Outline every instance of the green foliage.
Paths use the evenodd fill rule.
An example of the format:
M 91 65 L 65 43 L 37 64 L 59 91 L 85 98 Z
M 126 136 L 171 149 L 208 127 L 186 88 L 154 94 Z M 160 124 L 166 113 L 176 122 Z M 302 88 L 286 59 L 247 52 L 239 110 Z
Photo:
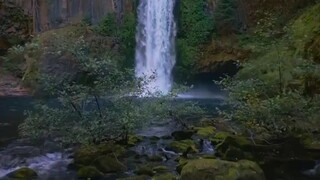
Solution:
M 236 0 L 221 0 L 217 1 L 216 9 L 214 15 L 215 19 L 215 23 L 217 27 L 218 30 L 219 28 L 219 33 L 229 33 L 235 30 L 236 22 L 236 9 L 237 7 Z
M 5 69 L 6 70 L 13 74 L 14 76 L 21 77 L 24 82 L 25 83 L 29 85 L 32 83 L 34 77 L 37 73 L 37 69 L 36 65 L 39 58 L 41 52 L 40 43 L 36 37 L 34 40 L 22 46 L 20 45 L 14 46 L 9 49 L 5 57 L 2 57 L 4 61 L 3 65 Z
M 99 33 L 106 36 L 116 36 L 118 27 L 117 28 L 116 15 L 117 14 L 111 13 L 107 15 L 106 15 L 104 19 L 100 22 L 96 29 L 98 33 Z
M 46 102 L 39 102 L 34 108 L 34 110 L 27 113 L 28 117 L 20 127 L 21 134 L 32 138 L 47 137 L 54 137 L 59 138 L 62 143 L 70 144 L 74 143 L 87 144 L 115 140 L 128 140 L 128 135 L 134 132 L 138 128 L 147 124 L 153 120 L 160 120 L 163 118 L 172 118 L 172 114 L 179 116 L 185 115 L 185 112 L 192 113 L 195 106 L 191 106 L 186 104 L 179 106 L 172 104 L 167 97 L 159 98 L 145 98 L 141 99 L 128 95 L 133 93 L 136 97 L 146 93 L 145 90 L 138 87 L 143 87 L 144 82 L 135 79 L 132 70 L 125 70 L 121 68 L 118 61 L 112 59 L 108 54 L 98 57 L 90 52 L 90 49 L 82 36 L 75 42 L 66 41 L 66 37 L 61 37 L 57 36 L 50 53 L 59 54 L 70 54 L 76 62 L 76 66 L 79 68 L 79 77 L 71 81 L 67 79 L 59 79 L 53 76 L 49 77 L 45 75 L 39 81 L 45 92 L 49 93 L 53 97 L 57 97 L 56 103 L 50 104 Z
M 252 42 L 246 41 L 254 52 L 252 58 L 247 62 L 242 64 L 242 68 L 235 78 L 225 78 L 221 83 L 230 93 L 230 97 L 227 103 L 230 105 L 230 109 L 221 113 L 227 118 L 241 123 L 250 131 L 258 133 L 266 131 L 274 135 L 280 135 L 304 131 L 312 131 L 320 129 L 319 124 L 320 98 L 319 94 L 320 90 L 319 84 L 320 80 L 320 65 L 313 60 L 308 53 L 304 52 L 304 49 L 309 42 L 316 37 L 315 32 L 304 29 L 305 26 L 317 27 L 317 14 L 310 11 L 320 7 L 316 5 L 304 13 L 291 25 L 282 27 L 281 29 L 277 28 L 275 16 L 269 13 L 264 14 L 265 19 L 259 19 L 255 33 L 251 38 Z M 278 34 L 285 34 L 280 39 Z M 309 16 L 307 21 L 306 16 Z
M 122 63 L 124 67 L 132 67 L 134 63 L 135 44 L 136 22 L 136 18 L 134 13 L 126 13 L 123 18 L 122 22 L 120 23 L 117 22 L 115 14 L 109 14 L 100 22 L 96 28 L 96 31 L 101 34 L 105 36 L 109 36 L 114 38 L 117 39 L 118 43 L 120 46 L 120 52 L 124 57 L 124 62 Z
M 0 30 L 0 36 L 4 37 L 8 40 L 11 45 L 23 44 L 27 39 L 26 35 L 32 26 L 32 18 L 26 14 L 22 8 L 18 6 L 14 5 L 14 2 L 2 1 L 0 5 L 1 12 L 0 25 L 1 23 Z
M 185 78 L 177 78 L 180 79 L 187 79 L 184 77 L 191 77 L 195 69 L 195 63 L 198 58 L 198 54 L 200 53 L 200 46 L 207 42 L 212 34 L 214 27 L 212 16 L 208 13 L 207 0 L 200 0 L 196 1 L 190 0 L 181 0 L 180 4 L 179 27 L 177 43 L 177 54 L 178 58 L 177 65 L 177 73 L 178 75 Z

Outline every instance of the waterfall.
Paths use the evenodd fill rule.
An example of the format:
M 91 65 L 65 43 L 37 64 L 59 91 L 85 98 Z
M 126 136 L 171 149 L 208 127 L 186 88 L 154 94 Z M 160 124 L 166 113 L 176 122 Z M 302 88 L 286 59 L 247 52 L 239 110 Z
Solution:
M 135 67 L 136 76 L 145 80 L 145 84 L 144 88 L 146 92 L 153 94 L 159 92 L 162 94 L 166 94 L 171 90 L 172 84 L 172 70 L 175 64 L 175 46 L 176 26 L 174 18 L 174 12 L 175 0 L 141 0 L 138 9 L 138 22 L 136 38 L 137 43 L 136 52 L 136 69 Z

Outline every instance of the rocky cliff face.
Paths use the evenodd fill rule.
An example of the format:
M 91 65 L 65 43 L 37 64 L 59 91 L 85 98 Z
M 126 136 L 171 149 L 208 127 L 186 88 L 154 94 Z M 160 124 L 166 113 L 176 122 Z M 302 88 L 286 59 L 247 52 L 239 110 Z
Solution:
M 124 13 L 129 12 L 133 10 L 135 5 L 135 0 L 27 0 L 1 0 L 6 3 L 10 2 L 15 4 L 23 9 L 25 13 L 31 16 L 33 20 L 33 28 L 34 32 L 41 32 L 65 26 L 73 23 L 77 23 L 85 19 L 90 22 L 95 23 L 101 20 L 106 14 L 111 13 L 116 13 L 120 22 Z

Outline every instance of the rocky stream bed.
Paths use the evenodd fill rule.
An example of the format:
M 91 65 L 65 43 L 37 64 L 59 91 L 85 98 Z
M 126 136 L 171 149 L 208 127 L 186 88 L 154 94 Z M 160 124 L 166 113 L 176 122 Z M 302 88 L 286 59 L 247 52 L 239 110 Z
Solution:
M 0 98 L 1 117 L 1 127 L 0 172 L 0 179 L 6 180 L 11 179 L 67 180 L 78 179 L 105 179 L 142 180 L 146 179 L 161 180 L 180 179 L 184 180 L 205 179 L 228 179 L 232 180 L 247 179 L 261 180 L 268 179 L 320 179 L 320 166 L 317 161 L 320 157 L 320 146 L 310 143 L 307 138 L 290 137 L 268 141 L 256 139 L 236 133 L 229 123 L 217 118 L 211 117 L 195 120 L 195 124 L 187 129 L 180 128 L 175 122 L 168 120 L 161 122 L 156 122 L 130 136 L 128 143 L 113 142 L 92 146 L 63 148 L 57 143 L 52 140 L 47 139 L 36 142 L 17 138 L 17 126 L 24 117 L 22 111 L 29 108 L 32 100 L 26 97 L 14 98 Z M 212 105 L 217 106 L 218 102 Z

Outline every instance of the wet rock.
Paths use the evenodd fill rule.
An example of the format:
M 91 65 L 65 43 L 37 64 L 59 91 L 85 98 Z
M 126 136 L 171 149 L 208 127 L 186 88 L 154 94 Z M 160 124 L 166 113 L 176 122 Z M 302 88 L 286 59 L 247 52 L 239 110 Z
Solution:
M 248 156 L 252 157 L 251 156 L 250 152 L 254 146 L 251 141 L 250 142 L 247 138 L 239 136 L 233 136 L 229 135 L 231 136 L 226 136 L 224 140 L 220 143 L 216 145 L 216 151 L 218 155 L 219 156 L 224 158 L 222 159 L 231 160 L 236 160 L 248 158 Z M 243 153 L 246 152 L 246 155 Z
M 178 140 L 183 140 L 190 139 L 193 135 L 195 132 L 194 130 L 186 130 L 184 131 L 176 131 L 171 134 L 174 139 L 180 141 Z
M 249 158 L 250 157 L 247 157 L 251 155 L 248 155 L 248 152 L 246 157 L 246 155 L 241 149 L 234 147 L 229 147 L 224 154 L 222 158 L 226 160 L 231 160 L 235 161 L 241 159 Z
M 178 163 L 177 168 L 176 166 L 176 170 L 178 173 L 182 173 L 181 172 L 183 168 L 188 162 L 188 160 L 182 157 L 180 157 Z
M 149 180 L 150 179 L 149 176 L 143 175 L 139 176 L 136 176 L 124 178 L 120 178 L 116 180 Z
M 238 162 L 233 162 L 220 160 L 208 159 L 199 159 L 197 160 L 192 160 L 187 163 L 183 168 L 181 172 L 181 180 L 193 180 L 195 179 L 200 180 L 219 179 L 224 180 L 222 179 L 235 180 L 243 179 L 258 180 L 264 180 L 265 178 L 264 174 L 261 168 L 255 163 L 251 161 L 246 160 L 242 160 Z
M 161 139 L 168 140 L 174 138 L 172 136 L 168 135 L 160 137 Z
M 214 155 L 208 155 L 204 154 L 206 155 L 202 155 L 201 158 L 206 159 L 214 159 L 218 158 Z
M 170 150 L 171 150 L 178 153 L 195 153 L 199 152 L 197 145 L 193 140 L 183 140 L 181 141 L 174 141 L 169 144 L 167 148 Z
M 12 172 L 7 175 L 8 178 L 16 179 L 27 180 L 31 180 L 36 179 L 38 175 L 37 174 L 35 171 L 29 168 L 21 168 Z
M 99 157 L 100 156 L 111 154 L 114 156 L 119 157 L 124 155 L 125 154 L 125 150 L 122 146 L 110 143 L 108 144 L 103 144 L 96 146 L 88 146 L 82 147 L 75 151 L 74 156 L 74 162 L 75 164 L 86 165 L 92 165 L 93 161 Z
M 94 163 L 95 167 L 97 167 L 101 172 L 106 173 L 120 172 L 126 169 L 126 167 L 118 160 L 114 157 L 106 156 L 101 156 L 97 158 Z
M 148 156 L 147 160 L 148 158 L 148 161 L 156 162 L 160 162 L 164 160 L 163 159 L 162 156 L 158 155 L 154 155 L 152 156 Z
M 319 164 L 315 166 L 315 176 L 320 178 L 320 164 Z
M 157 175 L 152 178 L 152 180 L 175 180 L 176 179 L 175 175 L 174 175 L 171 173 L 165 173 L 163 174 Z
M 143 167 L 139 167 L 136 171 L 135 169 L 135 174 L 140 175 L 145 175 L 152 176 L 154 175 L 154 171 L 153 171 L 152 167 L 148 166 L 141 166 Z
M 96 167 L 92 166 L 87 166 L 80 168 L 77 173 L 78 178 L 83 179 L 92 179 L 102 177 L 103 175 Z
M 168 167 L 164 166 L 157 166 L 153 168 L 154 173 L 155 172 L 158 173 L 168 172 L 169 168 L 168 170 Z
M 220 143 L 226 139 L 226 137 L 230 136 L 231 134 L 227 132 L 217 132 L 214 136 L 214 137 L 209 138 L 212 143 L 212 144 L 216 145 Z
M 130 135 L 128 138 L 128 140 L 127 145 L 130 146 L 135 146 L 135 145 L 143 140 L 143 138 L 139 136 L 134 135 Z
M 206 138 L 213 137 L 215 134 L 216 129 L 215 128 L 211 126 L 206 126 L 208 127 L 200 127 L 196 128 L 197 132 L 196 133 L 197 135 L 203 138 Z
M 160 140 L 160 137 L 156 136 L 152 136 L 147 138 L 150 140 L 150 143 L 155 144 Z

